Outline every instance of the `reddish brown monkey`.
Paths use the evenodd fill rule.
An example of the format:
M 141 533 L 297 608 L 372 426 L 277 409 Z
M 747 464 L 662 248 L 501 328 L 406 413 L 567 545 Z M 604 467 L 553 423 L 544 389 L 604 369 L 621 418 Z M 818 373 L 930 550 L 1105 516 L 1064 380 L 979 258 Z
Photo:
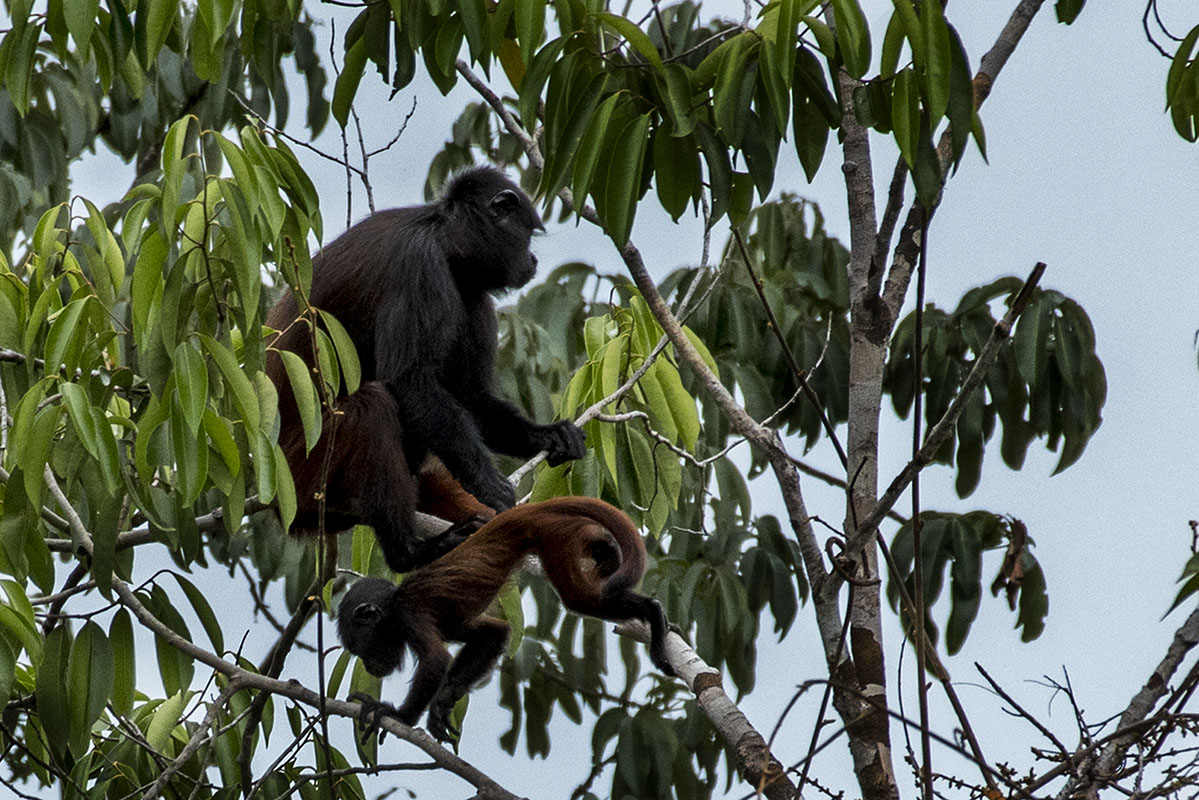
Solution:
M 514 569 L 528 554 L 538 555 L 545 573 L 568 610 L 608 620 L 644 619 L 651 627 L 650 659 L 665 674 L 674 675 L 666 656 L 667 620 L 658 601 L 634 591 L 646 567 L 646 548 L 636 528 L 622 511 L 600 500 L 586 497 L 562 497 L 512 508 L 499 514 L 447 554 L 405 576 L 399 586 L 378 577 L 358 580 L 343 598 L 338 614 L 338 632 L 344 646 L 361 659 L 369 672 L 382 678 L 401 666 L 405 649 L 411 649 L 417 664 L 407 697 L 398 708 L 366 697 L 370 719 L 382 714 L 394 716 L 410 726 L 429 708 L 428 731 L 443 741 L 454 731 L 447 720 L 456 702 L 490 671 L 505 648 L 509 633 L 508 624 L 485 613 Z M 451 640 L 464 643 L 453 659 L 444 643 Z

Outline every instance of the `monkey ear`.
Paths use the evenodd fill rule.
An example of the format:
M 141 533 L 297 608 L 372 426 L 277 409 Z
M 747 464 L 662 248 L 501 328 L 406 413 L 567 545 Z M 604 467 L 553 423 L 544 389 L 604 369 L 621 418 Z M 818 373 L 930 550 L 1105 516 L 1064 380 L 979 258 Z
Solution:
M 490 207 L 493 214 L 497 217 L 501 217 L 509 215 L 518 210 L 521 206 L 521 200 L 517 193 L 510 189 L 504 189 L 493 196 L 490 201 Z
M 382 610 L 377 604 L 371 603 L 364 603 L 353 609 L 351 616 L 355 625 L 362 625 L 373 626 L 379 622 L 382 618 Z

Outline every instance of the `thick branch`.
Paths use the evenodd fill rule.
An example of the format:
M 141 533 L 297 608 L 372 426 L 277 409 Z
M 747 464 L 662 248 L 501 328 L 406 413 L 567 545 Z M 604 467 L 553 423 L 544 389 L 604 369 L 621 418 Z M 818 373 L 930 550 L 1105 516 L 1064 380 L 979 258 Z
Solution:
M 667 649 L 670 662 L 677 675 L 695 695 L 699 704 L 718 732 L 737 756 L 737 762 L 743 778 L 768 800 L 795 800 L 801 796 L 787 775 L 783 765 L 775 758 L 766 741 L 723 689 L 721 673 L 709 665 L 673 630 L 667 636 Z M 629 621 L 616 626 L 616 632 L 643 643 L 650 642 L 649 627 L 640 621 Z
M 274 693 L 339 716 L 359 718 L 362 705 L 331 699 L 304 687 L 296 681 L 281 681 L 247 671 L 182 637 L 150 612 L 124 580 L 112 575 L 112 588 L 121 604 L 128 608 L 140 624 L 161 640 L 193 659 L 224 675 L 234 684 L 247 688 Z M 385 719 L 380 725 L 423 750 L 435 763 L 459 776 L 478 789 L 478 796 L 506 800 L 516 800 L 517 796 L 507 791 L 484 773 L 441 746 L 423 731 L 411 728 L 393 719 Z M 63 492 L 51 470 L 47 467 L 44 472 L 45 483 L 65 516 L 74 539 L 89 556 L 93 549 L 93 537 Z

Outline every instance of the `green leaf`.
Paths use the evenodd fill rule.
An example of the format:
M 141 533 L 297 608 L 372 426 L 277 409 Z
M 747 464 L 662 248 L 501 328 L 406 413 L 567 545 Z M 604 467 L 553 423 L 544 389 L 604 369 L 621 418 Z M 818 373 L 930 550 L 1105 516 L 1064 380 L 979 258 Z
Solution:
M 673 63 L 665 66 L 663 70 L 653 73 L 655 85 L 663 101 L 658 105 L 671 123 L 673 137 L 683 137 L 689 135 L 694 131 L 696 124 L 691 77 L 691 71 L 682 65 Z
M 183 341 L 176 347 L 174 355 L 174 373 L 176 387 L 179 393 L 180 405 L 189 430 L 193 436 L 197 434 L 206 408 L 208 396 L 208 374 L 204 358 L 197 348 L 188 341 Z
M 625 38 L 634 49 L 654 67 L 660 71 L 663 67 L 661 57 L 649 36 L 633 23 L 624 17 L 605 12 L 594 15 L 598 20 Z
M 65 366 L 69 375 L 74 372 L 80 345 L 80 337 L 85 331 L 79 329 L 79 321 L 84 311 L 93 300 L 93 296 L 88 295 L 72 301 L 54 316 L 46 342 L 46 351 L 45 364 L 47 373 L 57 373 Z
M 1166 86 L 1166 109 L 1171 106 L 1174 96 L 1178 89 L 1183 76 L 1191 59 L 1191 55 L 1196 43 L 1199 39 L 1199 26 L 1195 26 L 1186 36 L 1180 44 L 1173 58 L 1167 75 Z
M 66 680 L 71 642 L 69 633 L 64 625 L 58 625 L 46 636 L 40 665 L 37 671 L 35 693 L 38 716 L 48 744 L 52 752 L 61 757 L 66 754 L 70 737 L 72 716 L 68 696 L 68 685 Z
M 522 123 L 526 130 L 534 130 L 537 123 L 537 110 L 544 87 L 559 59 L 558 58 L 567 41 L 563 36 L 548 43 L 537 53 L 527 70 L 521 84 L 518 105 Z
M 174 577 L 185 594 L 205 630 L 215 652 L 221 655 L 224 651 L 223 632 L 210 605 L 202 592 L 193 584 L 181 575 L 171 571 L 172 578 Z
M 4 637 L 0 637 L 0 704 L 6 705 L 11 696 L 13 682 L 14 682 L 17 665 L 16 653 Z
M 316 395 L 316 391 L 309 374 L 309 369 L 301 357 L 292 351 L 280 350 L 279 354 L 284 365 L 300 416 L 305 436 L 306 450 L 310 452 L 320 437 L 321 431 L 321 407 Z
M 171 125 L 165 138 L 161 156 L 163 173 L 162 182 L 161 209 L 162 217 L 168 227 L 173 225 L 177 215 L 183 180 L 186 173 L 186 164 L 183 153 L 187 135 L 193 117 L 182 117 Z
M 134 32 L 144 30 L 144 49 L 141 53 L 141 63 L 148 69 L 154 64 L 173 27 L 180 5 L 176 0 L 142 0 L 138 6 Z
M 226 346 L 209 336 L 200 333 L 200 338 L 205 349 L 213 359 L 228 386 L 232 391 L 235 403 L 248 432 L 259 430 L 260 414 L 257 397 L 252 384 L 232 353 Z
M 925 49 L 925 59 L 922 65 L 923 77 L 923 92 L 929 114 L 930 120 L 933 124 L 943 116 L 948 105 L 951 65 L 952 61 L 949 32 L 944 16 L 940 0 L 922 0 L 920 12 Z
M 488 13 L 483 0 L 458 0 L 456 7 L 470 51 L 472 62 L 486 61 L 490 52 L 489 44 L 490 32 Z
M 165 690 L 171 694 L 187 690 L 194 675 L 194 663 L 190 657 L 175 648 L 164 638 L 155 636 L 155 647 L 159 670 Z M 175 633 L 190 642 L 192 638 L 185 622 L 173 605 L 168 595 L 159 585 L 154 584 L 148 594 L 138 593 L 150 612 Z
M 114 682 L 114 657 L 112 648 L 103 630 L 94 622 L 89 620 L 81 629 L 71 648 L 67 674 L 69 703 L 71 715 L 71 750 L 76 753 L 85 753 L 90 739 L 91 726 L 99 717 L 109 700 Z
M 532 64 L 538 46 L 545 32 L 545 14 L 546 0 L 515 0 L 513 17 L 515 24 L 517 40 L 519 41 L 522 58 L 526 65 Z
M 154 712 L 149 724 L 146 734 L 146 740 L 155 752 L 166 752 L 173 732 L 180 723 L 187 698 L 185 692 L 178 691 L 162 702 Z
M 1021 638 L 1022 642 L 1029 642 L 1038 638 L 1045 628 L 1044 620 L 1048 614 L 1049 606 L 1044 575 L 1040 566 L 1032 556 L 1026 553 L 1020 557 L 1025 561 L 1024 576 L 1020 587 L 1017 626 L 1023 628 Z
M 109 639 L 113 654 L 113 683 L 111 698 L 115 709 L 122 714 L 129 714 L 133 709 L 136 687 L 136 672 L 137 662 L 130 613 L 122 607 L 114 616 L 109 628 Z
M 837 45 L 846 69 L 852 77 L 860 79 L 869 68 L 871 51 L 869 28 L 857 0 L 832 0 L 832 6 L 835 11 Z
M 235 0 L 200 0 L 197 4 L 197 13 L 204 20 L 211 37 L 208 43 L 210 48 L 216 48 L 232 19 L 235 8 Z
M 898 11 L 889 20 L 884 37 L 879 77 L 884 79 L 894 75 L 897 71 L 903 44 L 905 40 L 904 26 Z
M 344 379 L 347 394 L 352 394 L 357 391 L 361 383 L 361 368 L 356 347 L 345 328 L 333 315 L 326 311 L 319 310 L 320 317 L 333 343 L 341 373 Z
M 792 122 L 795 149 L 807 180 L 811 182 L 816 176 L 826 150 L 830 127 L 810 95 L 807 87 L 802 81 L 796 80 L 793 85 Z
M 605 140 L 608 134 L 610 121 L 617 106 L 621 104 L 628 106 L 631 102 L 625 93 L 617 92 L 608 96 L 598 107 L 582 137 L 575 156 L 572 174 L 572 191 L 576 208 L 581 208 L 591 188 Z
M 284 455 L 282 450 L 278 445 L 274 445 L 273 450 L 275 462 L 277 466 L 275 477 L 275 498 L 282 526 L 287 529 L 296 515 L 297 503 L 295 486 Z
M 700 430 L 699 418 L 695 398 L 688 393 L 683 385 L 677 370 L 667 362 L 659 361 L 651 371 L 665 398 L 674 424 L 685 447 L 689 449 L 694 449 Z
M 84 447 L 93 458 L 99 458 L 100 446 L 91 424 L 90 401 L 85 390 L 77 384 L 63 382 L 60 387 L 60 391 L 69 416 Z
M 734 171 L 729 210 L 730 221 L 739 225 L 747 219 L 752 208 L 754 181 L 748 173 Z
M 600 100 L 607 88 L 609 75 L 602 72 L 595 75 L 584 84 L 577 80 L 572 82 L 569 99 L 563 98 L 566 107 L 570 110 L 557 138 L 551 142 L 547 126 L 547 149 L 551 151 L 550 157 L 546 159 L 546 169 L 542 179 L 543 195 L 554 198 L 571 177 L 574 157 L 589 126 Z
M 686 211 L 688 204 L 702 190 L 702 180 L 698 142 L 694 136 L 676 140 L 664 126 L 659 126 L 653 133 L 653 160 L 657 193 L 663 208 L 676 221 Z
M 171 402 L 170 421 L 171 442 L 175 463 L 176 488 L 185 504 L 193 503 L 198 497 L 207 477 L 207 465 L 208 449 L 205 442 L 198 438 L 196 432 L 191 431 L 178 402 Z
M 741 145 L 737 138 L 739 117 L 743 111 L 747 111 L 752 94 L 752 84 L 746 87 L 747 64 L 752 50 L 758 41 L 752 32 L 747 31 L 738 35 L 734 38 L 720 63 L 713 92 L 713 109 L 718 131 L 726 144 L 735 147 Z
M 67 0 L 63 4 L 63 11 L 67 27 L 79 50 L 80 55 L 86 57 L 90 47 L 90 43 L 99 10 L 99 0 Z
M 1058 0 L 1055 4 L 1055 11 L 1058 22 L 1069 25 L 1073 23 L 1085 5 L 1086 0 Z
M 955 169 L 960 162 L 968 142 L 976 114 L 971 70 L 967 54 L 956 30 L 949 26 L 952 61 L 950 77 L 950 92 L 948 100 L 947 115 L 949 120 L 953 162 Z
M 913 61 L 918 68 L 924 64 L 926 59 L 925 46 L 923 28 L 912 0 L 893 0 L 895 11 L 894 17 L 898 18 L 904 33 L 911 46 Z
M 900 150 L 901 155 L 910 168 L 914 167 L 921 129 L 918 84 L 915 75 L 911 69 L 904 69 L 896 75 L 893 83 L 891 112 L 894 137 Z
M 927 208 L 932 208 L 942 187 L 943 179 L 939 158 L 931 138 L 931 133 L 923 118 L 917 144 L 916 161 L 912 171 L 912 175 L 919 201 Z
M 106 305 L 111 306 L 116 302 L 116 293 L 120 288 L 125 278 L 125 267 L 124 258 L 115 237 L 109 229 L 100 210 L 91 202 L 85 199 L 84 203 L 88 211 L 87 227 L 96 243 L 100 256 L 100 263 L 92 264 L 89 256 L 90 271 L 96 286 L 97 294 Z
M 771 47 L 762 47 L 759 51 L 758 73 L 769 100 L 770 111 L 774 112 L 770 116 L 775 125 L 779 135 L 785 134 L 790 108 L 790 93 L 786 82 L 782 76 L 782 70 L 778 63 L 778 57 Z M 793 70 L 787 73 L 787 79 L 793 79 Z M 763 103 L 759 98 L 758 109 L 761 113 Z
M 603 208 L 600 213 L 608 233 L 617 247 L 623 247 L 627 242 L 632 226 L 641 186 L 641 175 L 647 146 L 650 115 L 645 114 L 637 117 L 620 132 L 611 156 L 605 187 Z
M 708 170 L 708 182 L 712 201 L 711 220 L 713 224 L 728 212 L 732 188 L 732 169 L 728 149 L 721 144 L 713 130 L 705 123 L 700 123 L 697 127 L 701 147 Z
M 35 63 L 37 47 L 43 28 L 43 24 L 28 24 L 26 20 L 27 14 L 15 18 L 21 21 L 5 35 L 3 55 L 7 56 L 7 68 L 4 72 L 4 84 L 11 102 L 22 118 L 29 112 L 29 92 L 31 79 L 35 72 Z M 4 67 L 4 60 L 0 58 L 0 67 Z
M 341 72 L 336 79 L 332 102 L 332 114 L 344 130 L 348 125 L 350 110 L 364 72 L 367 59 L 366 39 L 360 38 L 346 51 Z

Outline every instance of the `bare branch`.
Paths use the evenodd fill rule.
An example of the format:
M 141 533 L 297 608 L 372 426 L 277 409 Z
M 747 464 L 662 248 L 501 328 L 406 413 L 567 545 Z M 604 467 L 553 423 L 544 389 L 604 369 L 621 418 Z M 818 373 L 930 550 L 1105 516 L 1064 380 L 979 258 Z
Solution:
M 1093 797 L 1124 759 L 1130 747 L 1138 741 L 1143 733 L 1134 727 L 1146 720 L 1159 700 L 1165 695 L 1170 682 L 1184 659 L 1199 643 L 1199 608 L 1196 608 L 1176 631 L 1166 654 L 1142 688 L 1133 698 L 1119 719 L 1117 733 L 1122 730 L 1129 732 L 1114 736 L 1090 759 L 1081 764 L 1076 775 L 1059 794 L 1059 797 Z

